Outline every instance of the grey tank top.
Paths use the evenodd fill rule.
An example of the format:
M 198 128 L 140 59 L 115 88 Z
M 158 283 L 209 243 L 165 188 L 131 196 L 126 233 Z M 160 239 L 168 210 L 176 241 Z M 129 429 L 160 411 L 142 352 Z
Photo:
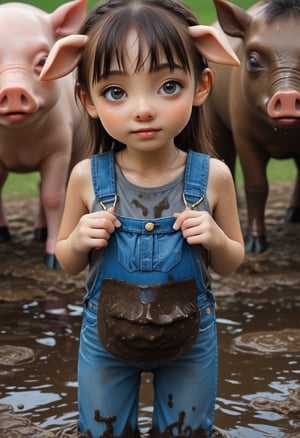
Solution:
M 170 217 L 176 212 L 180 212 L 184 210 L 185 206 L 182 195 L 183 191 L 184 173 L 169 183 L 162 186 L 153 188 L 149 187 L 143 187 L 137 186 L 127 180 L 117 164 L 115 164 L 116 184 L 116 192 L 118 196 L 118 200 L 116 206 L 116 214 L 121 216 L 139 219 L 156 219 L 166 217 Z M 205 210 L 210 212 L 210 207 L 206 196 L 202 203 L 198 205 L 198 210 Z M 92 207 L 93 212 L 102 208 L 97 205 L 97 201 L 95 200 Z

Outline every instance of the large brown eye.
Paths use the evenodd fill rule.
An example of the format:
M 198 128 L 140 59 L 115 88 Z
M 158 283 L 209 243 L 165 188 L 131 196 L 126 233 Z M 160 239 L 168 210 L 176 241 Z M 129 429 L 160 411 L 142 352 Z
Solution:
M 177 82 L 173 81 L 168 81 L 161 87 L 160 92 L 161 94 L 168 95 L 173 95 L 179 92 L 181 88 L 181 87 Z
M 107 100 L 114 101 L 119 101 L 125 98 L 126 96 L 126 95 L 125 91 L 118 87 L 111 87 L 108 89 L 106 89 L 104 94 Z

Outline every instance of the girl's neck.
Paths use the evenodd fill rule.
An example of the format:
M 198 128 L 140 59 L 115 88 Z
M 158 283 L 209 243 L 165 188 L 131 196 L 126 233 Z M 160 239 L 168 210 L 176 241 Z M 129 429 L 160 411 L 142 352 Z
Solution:
M 124 149 L 117 154 L 116 157 L 117 163 L 126 179 L 136 185 L 147 187 L 157 187 L 168 183 L 177 178 L 184 169 L 186 157 L 186 153 L 173 146 L 168 149 L 169 150 L 150 152 L 141 152 Z

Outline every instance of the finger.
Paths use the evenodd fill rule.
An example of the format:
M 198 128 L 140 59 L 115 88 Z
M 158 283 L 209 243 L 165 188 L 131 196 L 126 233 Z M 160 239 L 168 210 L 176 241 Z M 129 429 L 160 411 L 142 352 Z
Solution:
M 110 232 L 113 232 L 115 227 L 120 227 L 121 223 L 117 217 L 113 214 L 107 211 L 103 212 L 102 210 L 101 212 L 97 212 L 93 213 L 89 216 L 91 226 L 95 228 L 105 228 L 108 226 L 110 230 Z
M 115 207 L 110 207 L 107 211 L 111 214 L 112 214 L 114 219 L 113 220 L 115 227 L 119 227 L 121 226 L 121 222 L 119 220 L 116 216 L 115 211 Z
M 205 224 L 205 218 L 200 215 L 199 215 L 195 217 L 190 217 L 186 218 L 181 227 L 183 231 L 186 230 L 193 228 L 199 229 L 198 228 Z
M 190 209 L 188 207 L 187 209 L 180 213 L 174 213 L 173 216 L 174 218 L 175 216 L 176 220 L 173 225 L 173 229 L 177 231 L 178 230 L 181 228 L 182 224 L 184 221 L 186 217 L 187 213 Z

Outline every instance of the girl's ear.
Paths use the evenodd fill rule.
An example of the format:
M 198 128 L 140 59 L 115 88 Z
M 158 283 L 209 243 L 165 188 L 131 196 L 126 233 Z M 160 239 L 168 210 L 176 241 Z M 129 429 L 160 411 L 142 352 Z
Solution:
M 189 29 L 190 34 L 195 41 L 197 48 L 201 55 L 209 61 L 214 63 L 231 65 L 238 66 L 240 65 L 240 61 L 235 53 L 225 35 L 221 31 L 216 28 L 209 26 L 199 25 L 194 26 L 190 26 Z
M 90 117 L 94 118 L 98 118 L 98 114 L 95 106 L 91 98 L 87 92 L 81 89 L 79 89 L 78 93 L 81 103 L 90 116 Z
M 57 79 L 66 75 L 72 72 L 77 66 L 81 58 L 82 52 L 89 38 L 85 35 L 71 35 L 66 37 L 62 38 L 55 43 L 50 51 L 45 64 L 40 74 L 39 79 L 44 81 L 53 80 Z
M 196 89 L 193 104 L 193 106 L 198 106 L 202 105 L 210 93 L 212 89 L 214 78 L 212 71 L 208 68 L 206 68 L 203 72 L 196 85 Z

